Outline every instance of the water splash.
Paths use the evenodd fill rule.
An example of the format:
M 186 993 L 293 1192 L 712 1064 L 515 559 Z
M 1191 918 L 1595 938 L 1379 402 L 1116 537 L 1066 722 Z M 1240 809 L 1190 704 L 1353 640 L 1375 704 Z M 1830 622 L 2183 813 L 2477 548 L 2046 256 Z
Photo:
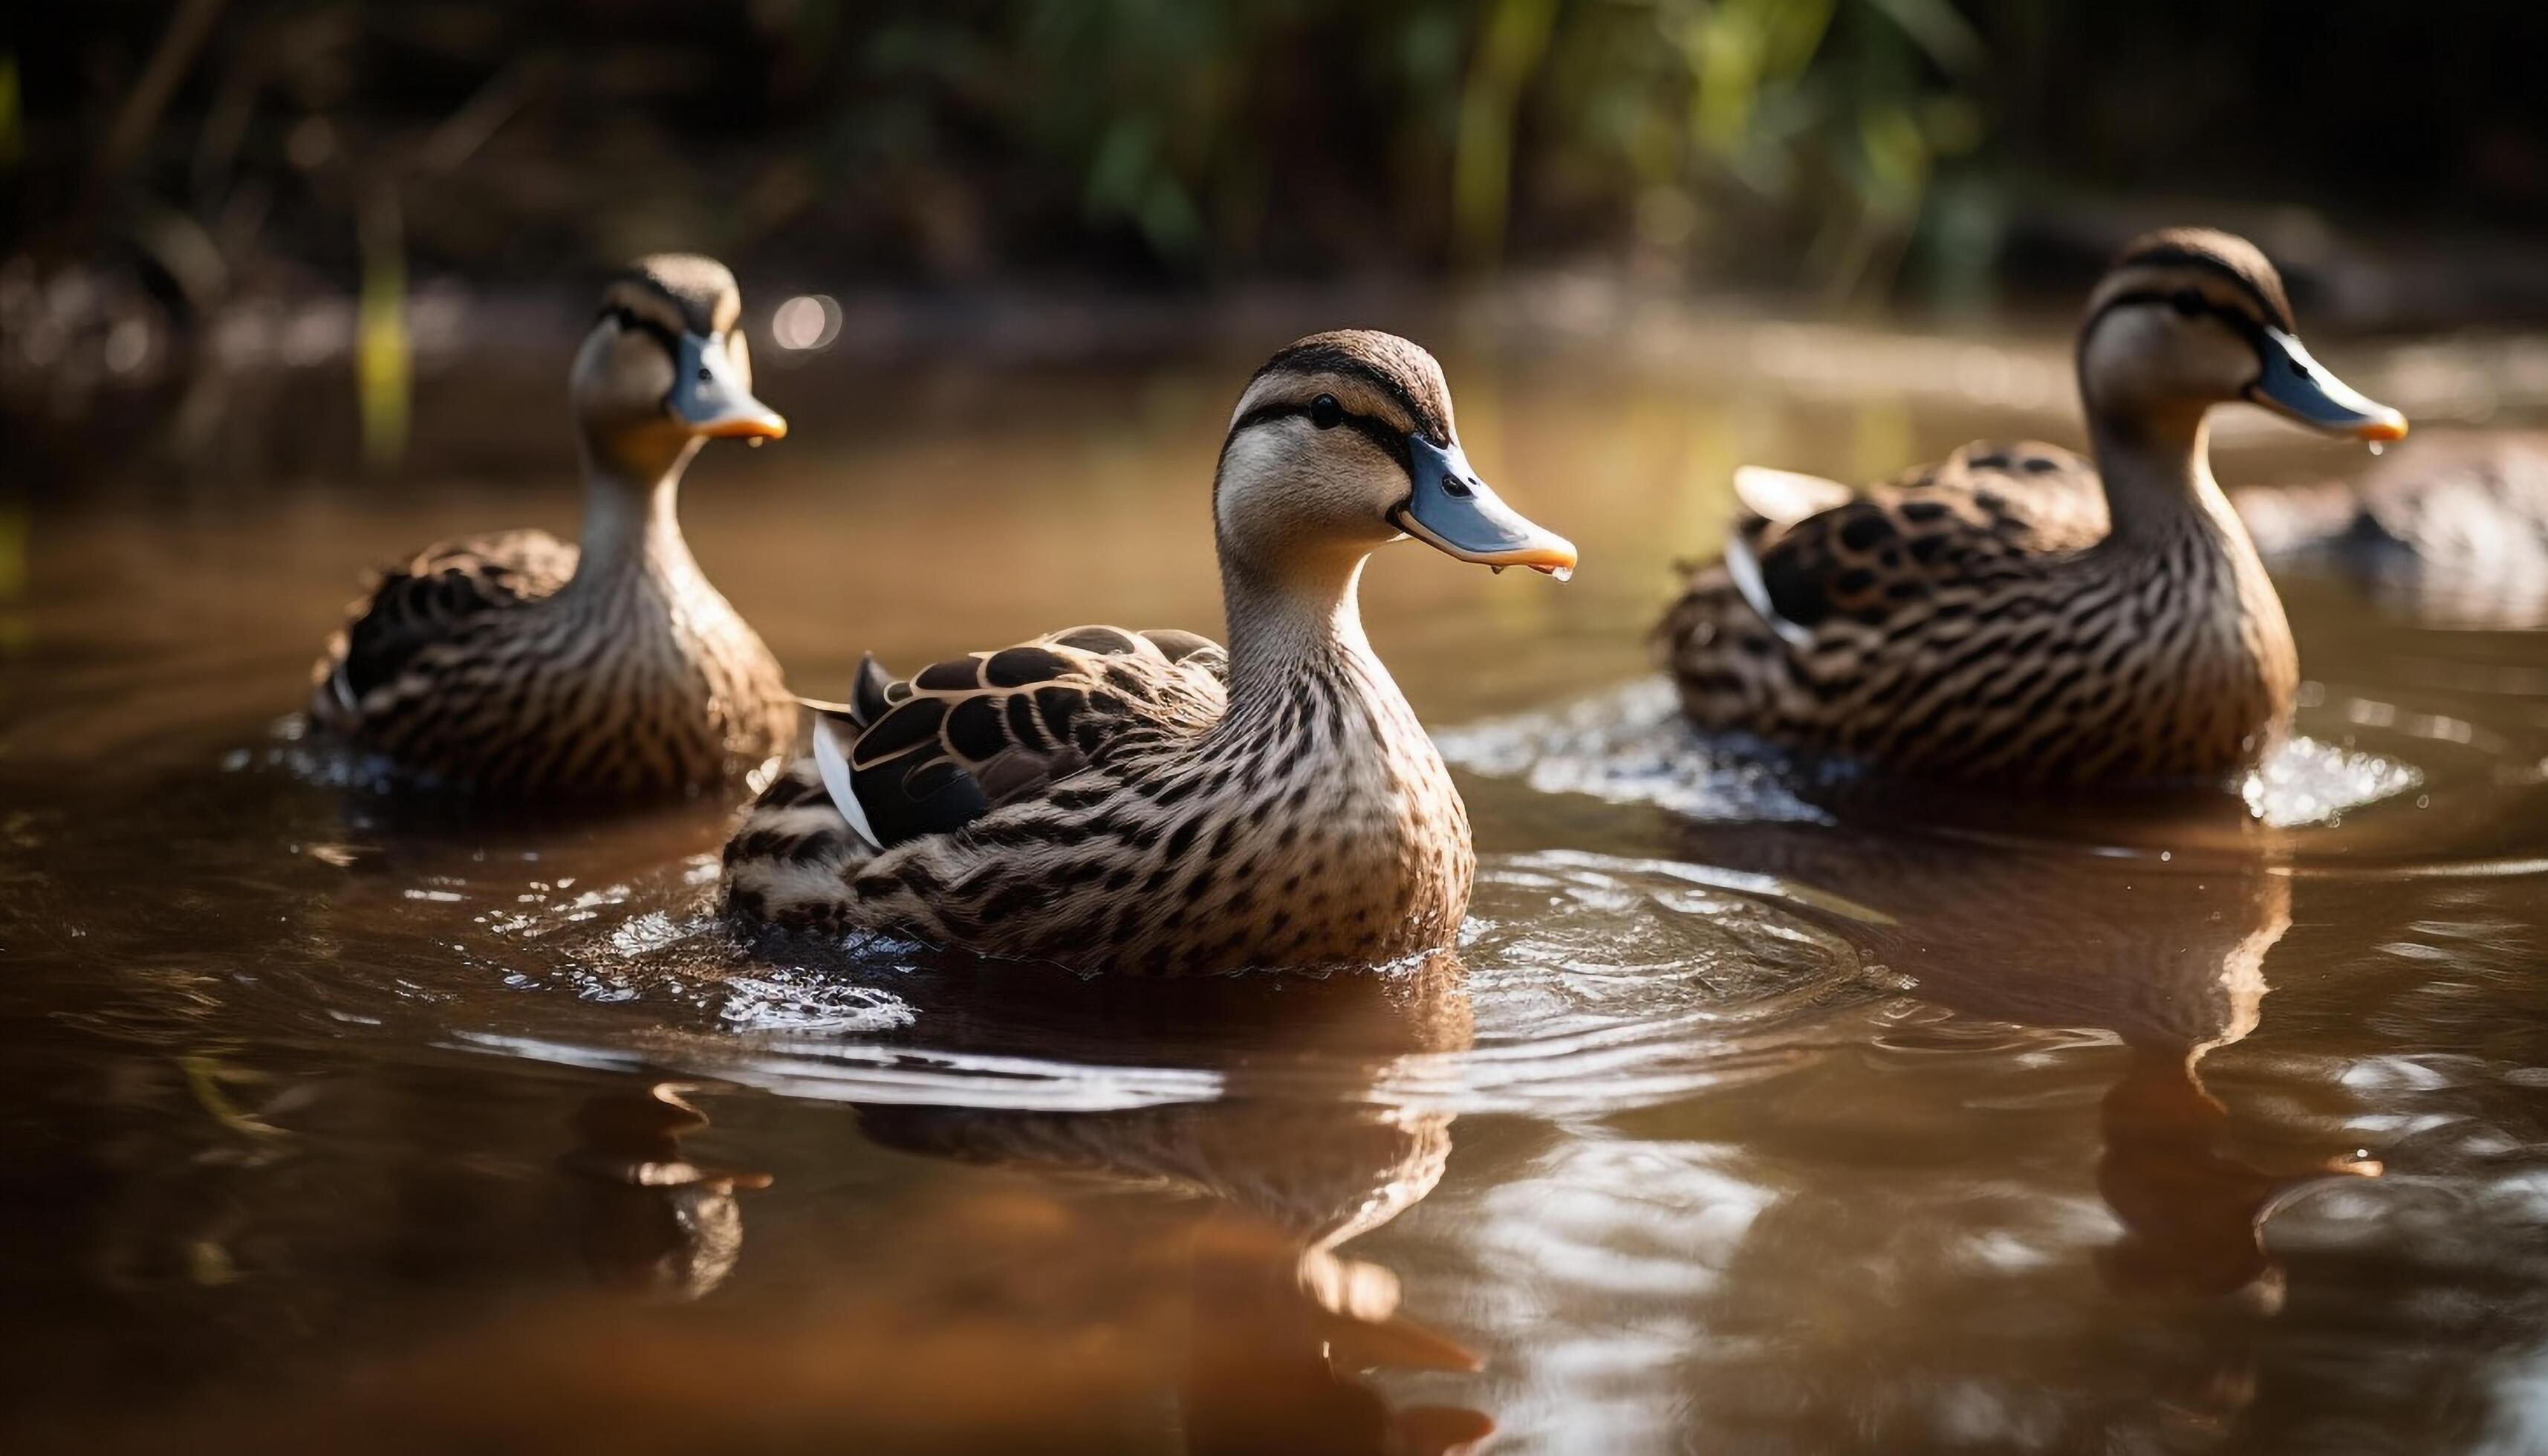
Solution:
M 508 1010 L 505 1028 L 454 1027 L 447 1044 L 576 1065 L 645 1064 L 806 1099 L 1058 1111 L 1122 1109 L 1224 1098 L 1243 1067 L 1246 1096 L 1377 1103 L 1435 1111 L 1605 1112 L 1653 1104 L 1788 1069 L 1806 1059 L 1822 1011 L 1890 988 L 1826 922 L 1870 913 L 1766 876 L 1669 861 L 1555 850 L 1487 859 L 1458 951 L 1465 969 L 1428 1004 L 1406 1007 L 1408 1026 L 1460 1025 L 1466 1033 L 1440 1041 L 1412 1035 L 1396 1055 L 1320 1038 L 1314 1000 L 1281 995 L 1248 1004 L 1241 1016 L 1304 1018 L 1302 1036 L 1231 1049 L 1228 1025 L 1169 1023 L 1129 1045 L 1105 979 L 934 966 L 909 944 L 881 940 L 782 956 L 740 943 L 704 908 L 665 904 L 692 891 L 675 870 L 658 883 L 607 887 L 486 920 L 506 984 L 547 1004 Z M 1416 978 L 1403 967 L 1360 973 L 1378 987 Z M 988 1005 L 980 994 L 985 973 L 1006 976 Z
M 1671 683 L 1657 677 L 1564 706 L 1453 730 L 1436 737 L 1445 760 L 1481 775 L 1521 781 L 1540 792 L 1585 794 L 1615 803 L 1644 803 L 1697 820 L 1829 823 L 1831 816 L 1801 799 L 1775 764 L 1744 755 L 1695 732 L 1683 720 Z M 2426 781 L 2420 769 L 2394 759 L 2296 735 L 2239 784 L 2251 815 L 2281 829 L 2335 824 L 2353 810 L 2412 791 Z
M 1822 822 L 1826 816 L 1797 797 L 1770 765 L 1734 755 L 1698 736 L 1682 717 L 1671 683 L 1657 677 L 1556 709 L 1499 719 L 1437 735 L 1437 746 L 1447 762 L 1486 776 L 1521 780 L 1541 792 L 1586 794 L 1615 803 L 1647 803 L 1695 819 Z
M 2240 794 L 2252 816 L 2276 829 L 2339 824 L 2346 812 L 2412 791 L 2425 781 L 2422 773 L 2414 767 L 2371 753 L 2349 750 L 2312 738 L 2293 737 L 2240 781 Z

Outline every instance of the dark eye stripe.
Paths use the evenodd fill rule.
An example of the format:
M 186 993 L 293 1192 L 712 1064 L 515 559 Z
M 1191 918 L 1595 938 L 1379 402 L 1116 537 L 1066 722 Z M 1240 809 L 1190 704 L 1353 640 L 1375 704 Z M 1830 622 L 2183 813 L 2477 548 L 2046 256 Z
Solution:
M 679 340 L 674 330 L 655 320 L 647 318 L 624 307 L 618 306 L 605 306 L 596 319 L 607 318 L 616 322 L 620 328 L 646 334 L 660 344 L 668 354 L 678 360 Z
M 1347 410 L 1342 411 L 1337 423 L 1362 434 L 1411 476 L 1411 460 L 1408 433 L 1376 417 Z M 1311 406 L 1298 404 L 1272 404 L 1250 410 L 1233 424 L 1228 438 L 1234 439 L 1245 430 L 1276 419 L 1296 416 L 1308 418 L 1312 412 Z
M 2199 300 L 2194 314 L 2214 318 L 2239 334 L 2256 351 L 2260 372 L 2277 351 L 2271 349 L 2264 323 L 2243 312 L 2215 302 L 2197 290 L 2176 289 L 2167 291 L 2138 290 L 2120 295 L 2107 303 L 2082 326 L 2082 340 L 2110 313 L 2123 307 L 2145 306 L 2164 306 L 2182 317 L 2190 317 L 2180 305 L 2184 294 L 2193 291 Z
M 2264 324 L 2245 312 L 2215 302 L 2198 290 L 2176 289 L 2164 291 L 2138 290 L 2120 295 L 2108 302 L 2088 322 L 2091 327 L 2107 314 L 2124 307 L 2148 306 L 2166 307 L 2184 317 L 2207 315 L 2227 324 L 2260 347 L 2264 342 Z M 2182 306 L 2184 297 L 2191 292 L 2197 302 L 2191 312 Z

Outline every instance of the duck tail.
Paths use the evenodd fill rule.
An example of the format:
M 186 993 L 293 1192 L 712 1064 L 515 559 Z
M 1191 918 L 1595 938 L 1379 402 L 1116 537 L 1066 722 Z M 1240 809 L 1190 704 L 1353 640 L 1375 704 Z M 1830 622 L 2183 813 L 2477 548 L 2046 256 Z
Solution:
M 1716 562 L 1691 571 L 1684 591 L 1655 626 L 1650 638 L 1660 664 L 1674 681 L 1685 715 L 1702 729 L 1721 730 L 1760 724 L 1774 705 L 1787 659 L 1782 646 L 1725 565 Z
M 883 715 L 891 705 L 892 677 L 876 660 L 871 652 L 863 655 L 853 690 L 851 708 L 852 720 L 860 727 L 867 726 Z
M 360 722 L 360 696 L 353 688 L 347 674 L 347 635 L 341 628 L 330 639 L 322 656 L 312 671 L 312 692 L 304 713 L 309 721 L 325 731 L 339 733 L 349 732 Z
M 724 902 L 728 912 L 754 922 L 813 926 L 843 900 L 843 885 L 876 851 L 839 811 L 816 757 L 808 756 L 790 763 L 749 808 L 723 850 Z M 826 738 L 827 716 L 819 713 L 813 726 L 818 744 Z

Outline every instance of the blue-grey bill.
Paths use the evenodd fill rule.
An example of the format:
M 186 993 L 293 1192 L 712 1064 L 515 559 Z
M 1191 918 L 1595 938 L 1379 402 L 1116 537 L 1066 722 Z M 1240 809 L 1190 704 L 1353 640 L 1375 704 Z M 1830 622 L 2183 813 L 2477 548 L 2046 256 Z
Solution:
M 2296 337 L 2266 324 L 2261 349 L 2262 374 L 2248 389 L 2251 400 L 2312 427 L 2373 441 L 2393 441 L 2406 437 L 2409 423 L 2400 411 L 2366 398 L 2316 362 Z
M 1417 436 L 1410 439 L 1410 497 L 1391 513 L 1394 525 L 1454 558 L 1496 567 L 1524 566 L 1566 581 L 1579 560 L 1572 542 L 1540 526 L 1506 505 L 1477 475 L 1457 443 L 1441 448 Z
M 684 333 L 677 357 L 678 375 L 670 400 L 672 410 L 699 436 L 758 440 L 784 437 L 787 427 L 784 418 L 753 396 L 746 375 L 733 358 L 723 338 Z

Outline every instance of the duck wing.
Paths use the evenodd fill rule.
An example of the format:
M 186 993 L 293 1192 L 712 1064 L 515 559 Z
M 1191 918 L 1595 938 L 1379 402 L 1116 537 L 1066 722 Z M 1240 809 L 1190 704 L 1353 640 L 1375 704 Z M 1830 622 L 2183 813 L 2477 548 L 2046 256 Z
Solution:
M 1193 633 L 1087 626 L 934 664 L 907 680 L 893 680 L 867 659 L 850 704 L 814 704 L 814 758 L 834 804 L 864 840 L 877 848 L 957 829 L 992 808 L 1042 791 L 1129 745 L 1209 727 L 1226 709 L 1227 656 L 1219 646 Z
M 1727 574 L 1752 609 L 1791 644 L 1805 645 L 1823 622 L 1835 617 L 1875 620 L 1949 583 L 1975 583 L 2026 568 L 2031 559 L 2087 548 L 2107 535 L 2109 520 L 2099 478 L 2091 462 L 2050 445 L 1974 443 L 1933 466 L 1923 467 L 1801 516 L 1771 512 L 1830 500 L 1834 483 L 1784 472 L 1747 471 L 1738 476 L 1737 491 L 1746 507 L 1725 550 Z
M 430 546 L 404 565 L 384 571 L 370 592 L 351 607 L 347 624 L 332 637 L 315 675 L 314 715 L 339 727 L 360 719 L 363 701 L 374 691 L 399 680 L 423 649 L 447 640 L 488 615 L 551 596 L 572 579 L 579 557 L 578 548 L 535 528 L 461 539 Z

